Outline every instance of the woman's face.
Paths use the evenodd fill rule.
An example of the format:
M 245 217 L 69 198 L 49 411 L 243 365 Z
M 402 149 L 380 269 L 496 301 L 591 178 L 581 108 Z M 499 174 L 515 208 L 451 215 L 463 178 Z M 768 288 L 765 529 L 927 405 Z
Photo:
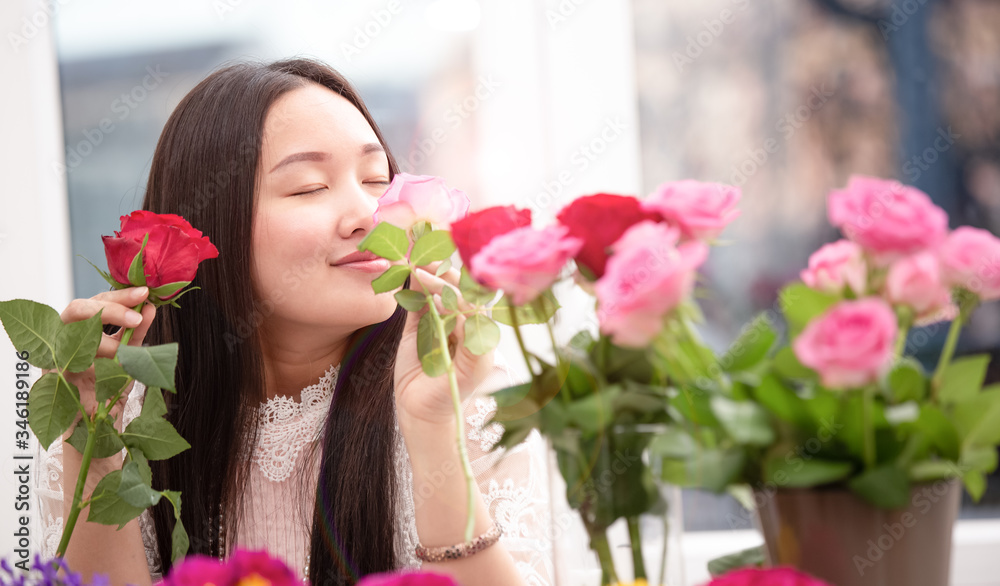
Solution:
M 369 123 L 357 108 L 341 95 L 315 83 L 288 92 L 273 104 L 266 119 L 258 175 L 259 190 L 253 228 L 254 290 L 263 308 L 265 326 L 303 328 L 334 336 L 349 334 L 358 328 L 389 319 L 397 305 L 392 293 L 373 294 L 370 282 L 380 274 L 334 264 L 346 255 L 357 251 L 357 244 L 371 231 L 378 198 L 386 191 L 390 180 L 388 159 Z

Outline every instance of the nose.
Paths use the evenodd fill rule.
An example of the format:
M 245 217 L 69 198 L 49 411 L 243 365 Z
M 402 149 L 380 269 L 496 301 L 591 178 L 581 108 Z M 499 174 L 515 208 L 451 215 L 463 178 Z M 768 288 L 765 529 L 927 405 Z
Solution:
M 372 196 L 365 186 L 359 183 L 355 183 L 343 199 L 347 204 L 343 210 L 340 230 L 342 238 L 349 238 L 356 233 L 368 234 L 374 227 L 374 214 L 378 206 L 377 198 Z

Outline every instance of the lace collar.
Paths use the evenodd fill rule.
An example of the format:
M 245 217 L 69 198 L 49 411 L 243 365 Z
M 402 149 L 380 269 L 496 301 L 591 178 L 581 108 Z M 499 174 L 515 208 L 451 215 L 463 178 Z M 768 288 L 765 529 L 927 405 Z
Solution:
M 318 439 L 333 396 L 340 364 L 330 366 L 318 382 L 302 389 L 299 400 L 280 395 L 269 399 L 261 405 L 258 417 L 259 422 L 258 441 L 253 460 L 266 478 L 274 483 L 284 481 L 291 475 L 302 448 Z

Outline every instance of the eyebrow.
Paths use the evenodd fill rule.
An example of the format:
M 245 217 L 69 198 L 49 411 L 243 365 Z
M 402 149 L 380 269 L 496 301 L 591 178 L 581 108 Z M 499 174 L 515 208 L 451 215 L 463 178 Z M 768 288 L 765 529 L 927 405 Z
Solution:
M 270 171 L 270 174 L 282 167 L 296 162 L 309 161 L 322 162 L 331 158 L 330 153 L 313 151 L 301 152 L 290 155 L 273 167 Z M 377 143 L 368 143 L 362 146 L 359 152 L 359 157 L 365 157 L 377 153 L 385 153 L 385 149 L 381 144 Z

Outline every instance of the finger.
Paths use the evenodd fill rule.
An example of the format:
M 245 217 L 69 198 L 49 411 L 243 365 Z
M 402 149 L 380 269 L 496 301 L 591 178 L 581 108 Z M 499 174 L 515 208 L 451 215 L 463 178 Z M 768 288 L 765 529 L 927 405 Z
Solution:
M 422 269 L 437 277 L 442 279 L 458 288 L 461 274 L 459 269 L 453 266 L 440 275 L 437 275 L 437 270 L 444 261 L 436 261 L 425 265 L 421 265 L 416 268 Z
M 134 346 L 141 346 L 147 333 L 151 326 L 156 313 L 156 307 L 151 304 L 146 304 L 142 309 L 141 315 L 142 317 L 142 323 L 136 327 L 129 345 Z
M 147 298 L 149 292 L 148 287 L 143 286 L 141 287 L 129 287 L 124 289 L 107 291 L 99 293 L 91 298 L 92 299 L 117 303 L 127 306 L 133 307 Z
M 101 323 L 106 324 L 111 324 L 123 327 L 134 327 L 139 325 L 142 320 L 141 315 L 129 307 L 118 303 L 93 299 L 74 299 L 59 316 L 64 323 L 72 323 L 89 319 L 101 311 Z
M 449 283 L 443 279 L 425 271 L 417 267 L 416 272 L 416 278 L 411 281 L 411 288 L 424 293 L 424 286 L 430 293 L 440 295 L 442 291 L 446 286 L 454 290 L 458 301 L 458 306 L 460 310 L 471 310 L 473 306 L 464 299 L 458 286 Z

